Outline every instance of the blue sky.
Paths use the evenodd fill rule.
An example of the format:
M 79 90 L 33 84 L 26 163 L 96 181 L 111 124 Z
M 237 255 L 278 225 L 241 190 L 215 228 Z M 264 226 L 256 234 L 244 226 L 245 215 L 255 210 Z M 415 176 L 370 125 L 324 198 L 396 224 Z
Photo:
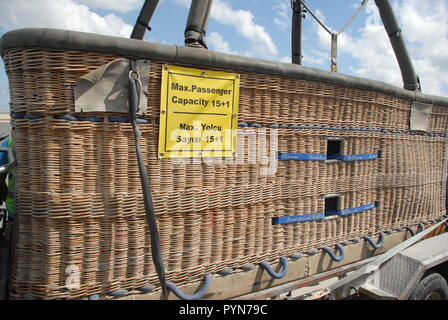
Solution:
M 291 12 L 289 0 L 214 0 L 214 5 L 209 22 L 206 39 L 210 49 L 240 55 L 285 62 L 290 62 L 290 36 Z M 10 30 L 25 27 L 45 27 L 74 30 L 128 37 L 144 0 L 0 0 L 0 35 Z M 391 0 L 404 33 L 417 72 L 421 78 L 424 93 L 448 96 L 448 54 L 448 26 L 446 18 L 448 14 L 448 1 L 438 0 Z M 370 0 L 367 6 L 339 39 L 338 62 L 339 72 L 378 80 L 402 87 L 401 76 L 386 34 L 379 20 L 374 1 Z M 153 30 L 147 34 L 145 40 L 179 45 L 183 45 L 183 33 L 188 13 L 189 0 L 161 0 L 150 24 Z M 330 36 L 314 22 L 309 14 L 304 21 L 303 44 L 304 66 L 330 70 Z M 332 30 L 338 31 L 357 9 L 362 0 L 308 0 L 307 3 Z M 0 112 L 7 112 L 9 99 L 7 83 L 3 62 L 0 62 Z

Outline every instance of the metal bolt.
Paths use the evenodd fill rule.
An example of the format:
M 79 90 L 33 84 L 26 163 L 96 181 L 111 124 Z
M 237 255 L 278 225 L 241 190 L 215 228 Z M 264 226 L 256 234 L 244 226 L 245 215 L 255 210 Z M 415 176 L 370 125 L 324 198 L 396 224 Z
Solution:
M 166 112 L 166 110 L 161 110 L 161 114 L 165 114 Z
M 237 78 L 240 78 L 240 74 L 237 74 Z

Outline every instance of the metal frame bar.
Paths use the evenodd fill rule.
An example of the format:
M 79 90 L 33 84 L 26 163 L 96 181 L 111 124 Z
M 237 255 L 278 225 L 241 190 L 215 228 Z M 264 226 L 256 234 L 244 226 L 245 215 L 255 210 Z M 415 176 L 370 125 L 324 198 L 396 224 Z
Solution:
M 150 30 L 149 24 L 159 2 L 159 0 L 145 0 L 145 1 L 140 12 L 130 36 L 131 39 L 143 40 L 146 30 L 148 29 Z
M 402 36 L 402 32 L 399 26 L 396 18 L 394 14 L 393 9 L 388 0 L 374 0 L 377 6 L 383 23 L 387 33 L 399 65 L 403 81 L 403 86 L 405 90 L 415 91 L 421 89 L 418 78 L 416 74 L 409 54 Z

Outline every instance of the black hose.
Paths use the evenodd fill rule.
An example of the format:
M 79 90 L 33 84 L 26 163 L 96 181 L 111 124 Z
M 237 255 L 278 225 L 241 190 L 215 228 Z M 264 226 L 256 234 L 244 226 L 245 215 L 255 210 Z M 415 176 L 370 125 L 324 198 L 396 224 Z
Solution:
M 139 101 L 141 86 L 138 73 L 136 72 L 135 61 L 130 61 L 131 68 L 129 84 L 129 111 L 130 119 L 133 129 L 136 152 L 143 195 L 145 210 L 150 231 L 152 259 L 156 269 L 162 290 L 162 299 L 167 299 L 167 291 L 165 273 L 161 251 L 159 235 L 151 191 L 146 168 L 140 146 L 139 139 L 141 133 L 137 126 L 136 116 L 139 108 Z

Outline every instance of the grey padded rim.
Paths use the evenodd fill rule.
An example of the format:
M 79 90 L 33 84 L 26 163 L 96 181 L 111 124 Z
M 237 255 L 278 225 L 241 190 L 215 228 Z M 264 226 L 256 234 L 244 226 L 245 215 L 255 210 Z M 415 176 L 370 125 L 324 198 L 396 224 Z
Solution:
M 366 79 L 293 64 L 270 61 L 216 52 L 210 50 L 194 48 L 184 46 L 170 45 L 110 36 L 64 30 L 44 28 L 25 28 L 7 32 L 0 38 L 0 52 L 3 57 L 4 50 L 14 48 L 35 48 L 73 50 L 111 54 L 129 58 L 137 58 L 195 67 L 212 67 L 243 72 L 274 75 L 294 79 L 300 79 L 317 81 L 356 88 L 381 92 L 406 99 L 439 105 L 448 107 L 448 98 L 409 91 L 383 82 Z

